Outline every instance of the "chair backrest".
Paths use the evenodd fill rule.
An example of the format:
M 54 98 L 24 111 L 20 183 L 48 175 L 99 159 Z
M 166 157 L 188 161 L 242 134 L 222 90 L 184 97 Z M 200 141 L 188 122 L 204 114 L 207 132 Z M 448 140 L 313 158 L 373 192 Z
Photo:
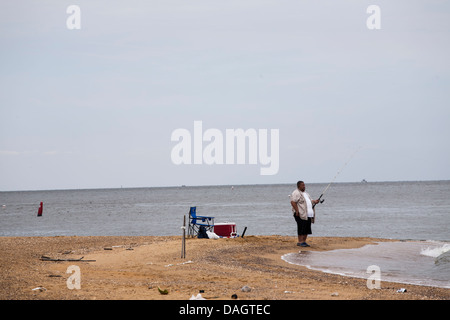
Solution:
M 196 218 L 196 207 L 190 207 L 190 211 L 189 213 L 192 218 Z
M 196 223 L 196 207 L 190 207 L 189 216 L 189 223 L 195 225 Z

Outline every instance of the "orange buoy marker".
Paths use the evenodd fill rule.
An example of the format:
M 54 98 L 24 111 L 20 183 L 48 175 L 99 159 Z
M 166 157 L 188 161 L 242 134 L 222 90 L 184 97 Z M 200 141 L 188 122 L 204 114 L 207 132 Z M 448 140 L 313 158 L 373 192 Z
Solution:
M 42 216 L 43 210 L 43 202 L 40 202 L 40 207 L 39 207 L 37 216 Z

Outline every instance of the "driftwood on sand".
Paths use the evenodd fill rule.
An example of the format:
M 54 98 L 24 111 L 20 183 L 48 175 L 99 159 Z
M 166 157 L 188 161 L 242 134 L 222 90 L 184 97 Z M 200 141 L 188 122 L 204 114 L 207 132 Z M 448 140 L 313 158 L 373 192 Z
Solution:
M 83 260 L 84 256 L 78 259 L 57 259 L 51 258 L 47 256 L 41 256 L 40 260 L 43 261 L 48 261 L 59 262 L 63 261 L 80 262 L 94 262 L 97 260 Z

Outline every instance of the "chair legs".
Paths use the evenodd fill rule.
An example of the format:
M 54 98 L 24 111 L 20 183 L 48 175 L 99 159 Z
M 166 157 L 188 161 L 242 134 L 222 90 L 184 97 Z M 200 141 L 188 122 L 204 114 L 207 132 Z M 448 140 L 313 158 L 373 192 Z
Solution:
M 195 233 L 196 233 L 195 230 L 195 225 L 194 225 L 190 223 L 189 222 L 188 229 L 188 237 L 194 237 Z M 197 232 L 198 234 L 198 231 Z
M 198 236 L 199 228 L 200 230 L 200 225 L 194 224 L 193 225 L 190 221 L 188 227 L 188 237 L 194 237 Z M 213 223 L 212 225 L 204 226 L 207 231 L 212 231 L 214 226 Z

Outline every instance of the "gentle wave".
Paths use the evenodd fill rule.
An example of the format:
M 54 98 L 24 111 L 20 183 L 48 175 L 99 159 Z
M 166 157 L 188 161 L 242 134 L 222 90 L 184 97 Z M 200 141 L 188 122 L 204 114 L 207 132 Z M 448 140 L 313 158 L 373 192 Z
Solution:
M 448 268 L 450 261 L 450 243 L 423 241 L 402 241 L 400 242 L 380 242 L 353 249 L 339 249 L 327 251 L 302 251 L 283 255 L 281 259 L 291 264 L 301 265 L 313 270 L 359 278 L 368 278 L 367 267 L 373 265 L 379 266 L 381 271 L 381 280 L 400 283 L 450 288 L 450 268 Z
M 437 257 L 435 260 L 435 265 L 438 266 L 445 268 L 449 268 L 448 267 L 450 263 L 450 251 L 447 251 Z
M 443 246 L 439 247 L 435 247 L 433 248 L 429 247 L 421 250 L 420 254 L 426 256 L 437 258 L 450 250 L 450 244 L 444 244 Z

